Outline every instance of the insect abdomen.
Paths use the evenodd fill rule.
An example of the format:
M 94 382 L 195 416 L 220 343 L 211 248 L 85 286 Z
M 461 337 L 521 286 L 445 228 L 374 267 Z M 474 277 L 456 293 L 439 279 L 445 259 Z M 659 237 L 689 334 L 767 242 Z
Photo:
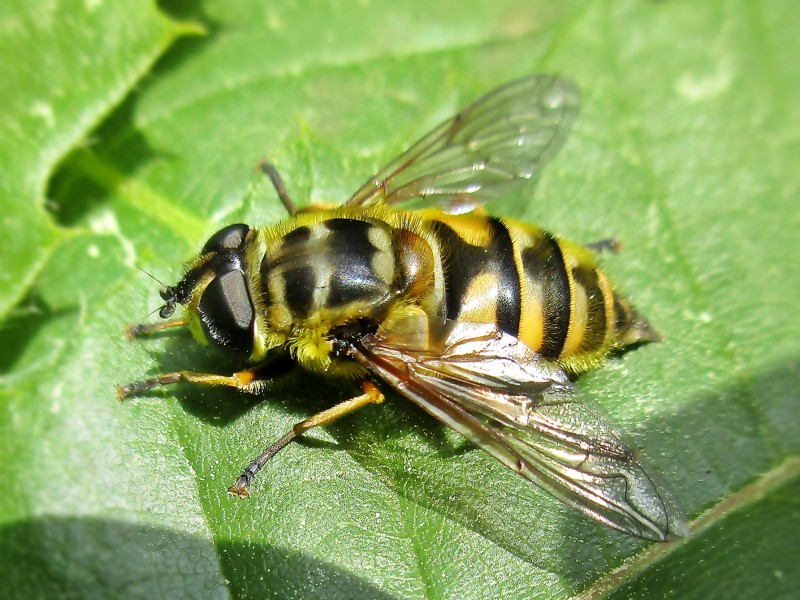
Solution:
M 496 323 L 503 330 L 516 335 L 519 331 L 522 311 L 523 283 L 519 278 L 515 257 L 514 244 L 507 226 L 499 219 L 478 217 L 483 224 L 482 231 L 469 227 L 475 225 L 471 217 L 461 217 L 462 223 L 431 221 L 431 227 L 443 258 L 441 267 L 445 293 L 440 311 L 445 318 L 452 320 Z M 467 228 L 458 228 L 463 224 Z
M 605 274 L 596 265 L 591 251 L 581 246 L 561 240 L 540 229 L 514 221 L 479 215 L 448 215 L 435 211 L 422 211 L 430 242 L 442 257 L 440 280 L 444 288 L 438 308 L 438 313 L 450 320 L 496 323 L 500 329 L 517 337 L 545 357 L 557 361 L 569 371 L 582 371 L 592 367 L 614 344 L 623 340 L 623 335 L 630 327 L 630 306 L 614 292 Z

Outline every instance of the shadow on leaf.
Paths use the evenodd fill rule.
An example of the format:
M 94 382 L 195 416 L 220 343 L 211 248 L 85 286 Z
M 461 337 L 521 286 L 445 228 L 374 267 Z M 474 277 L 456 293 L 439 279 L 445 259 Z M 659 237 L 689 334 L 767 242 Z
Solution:
M 6 598 L 48 597 L 53 598 L 178 598 L 191 597 L 214 598 L 235 597 L 268 598 L 391 598 L 366 581 L 337 567 L 293 551 L 269 546 L 231 541 L 212 541 L 168 529 L 107 519 L 68 517 L 43 517 L 5 526 L 0 531 L 0 586 Z

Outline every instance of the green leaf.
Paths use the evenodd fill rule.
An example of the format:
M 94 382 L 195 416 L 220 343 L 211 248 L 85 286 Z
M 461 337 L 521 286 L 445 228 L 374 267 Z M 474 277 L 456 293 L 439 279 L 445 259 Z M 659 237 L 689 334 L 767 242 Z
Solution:
M 800 322 L 796 317 L 799 170 L 800 66 L 796 59 L 797 8 L 790 0 L 552 3 L 516 0 L 377 3 L 246 2 L 176 6 L 172 20 L 141 2 L 16 3 L 0 9 L 2 85 L 0 206 L 7 239 L 2 251 L 0 364 L 0 590 L 17 597 L 196 596 L 362 598 L 677 596 L 727 597 L 735 590 L 765 597 L 789 597 L 800 588 L 797 539 L 800 427 L 795 410 L 800 369 Z M 298 203 L 343 201 L 374 170 L 459 107 L 498 84 L 534 72 L 557 72 L 574 80 L 583 91 L 582 113 L 564 150 L 536 183 L 488 208 L 494 213 L 530 221 L 580 242 L 619 237 L 625 252 L 601 258 L 613 280 L 658 327 L 667 340 L 612 359 L 577 383 L 629 431 L 695 518 L 696 534 L 673 545 L 651 545 L 610 532 L 557 503 L 396 396 L 362 411 L 282 452 L 261 474 L 247 502 L 224 492 L 253 456 L 303 418 L 353 394 L 348 385 L 300 377 L 258 399 L 219 390 L 178 386 L 123 403 L 116 402 L 114 385 L 179 368 L 225 373 L 237 366 L 179 334 L 129 342 L 122 329 L 160 305 L 157 286 L 135 266 L 170 284 L 211 232 L 229 222 L 273 224 L 284 216 L 276 194 L 254 167 L 264 157 L 276 163 Z M 208 35 L 175 39 L 192 28 L 178 23 L 202 22 Z
M 194 28 L 171 23 L 153 8 L 140 3 L 118 3 L 115 7 L 103 6 L 102 2 L 48 2 L 7 2 L 0 10 L 3 34 L 0 38 L 0 55 L 3 61 L 3 75 L 0 79 L 0 111 L 4 115 L 0 127 L 0 159 L 5 173 L 0 180 L 0 196 L 4 201 L 3 226 L 8 235 L 0 264 L 0 314 L 4 316 L 25 292 L 67 233 L 55 227 L 45 208 L 45 186 L 54 166 L 72 148 L 84 141 L 88 130 L 113 109 L 176 36 Z

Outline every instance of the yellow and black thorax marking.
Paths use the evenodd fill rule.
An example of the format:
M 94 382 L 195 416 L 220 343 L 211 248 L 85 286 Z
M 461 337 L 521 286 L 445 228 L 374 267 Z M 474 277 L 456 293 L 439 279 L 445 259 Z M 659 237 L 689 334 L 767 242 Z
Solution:
M 284 327 L 300 323 L 307 324 L 329 323 L 333 325 L 357 316 L 379 317 L 393 296 L 392 285 L 395 273 L 395 262 L 391 226 L 379 219 L 334 217 L 294 228 L 282 237 L 263 258 L 261 269 L 264 302 L 272 308 L 277 307 L 272 316 L 272 323 Z

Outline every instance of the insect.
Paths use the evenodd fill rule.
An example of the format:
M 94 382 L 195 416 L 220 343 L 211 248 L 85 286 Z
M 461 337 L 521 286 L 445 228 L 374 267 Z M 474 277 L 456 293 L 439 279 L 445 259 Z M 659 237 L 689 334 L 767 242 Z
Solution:
M 486 214 L 480 203 L 497 197 L 535 175 L 562 146 L 579 108 L 579 94 L 572 82 L 558 76 L 536 75 L 501 86 L 444 122 L 368 180 L 343 206 L 296 208 L 275 168 L 263 164 L 291 218 L 263 229 L 233 223 L 210 237 L 177 285 L 161 288 L 160 323 L 129 326 L 131 338 L 171 327 L 188 327 L 199 342 L 217 347 L 242 361 L 244 369 L 229 376 L 181 370 L 117 387 L 120 398 L 176 382 L 228 386 L 257 394 L 275 374 L 274 363 L 289 360 L 306 370 L 355 381 L 363 393 L 303 421 L 258 456 L 228 491 L 246 498 L 255 475 L 277 453 L 304 432 L 384 399 L 379 384 L 399 392 L 511 469 L 589 517 L 632 536 L 663 542 L 689 533 L 685 514 L 653 469 L 644 462 L 627 436 L 600 416 L 568 378 L 600 365 L 610 350 L 659 339 L 646 320 L 615 290 L 595 260 L 595 251 L 612 245 L 605 241 L 584 248 L 531 225 Z M 179 304 L 184 308 L 181 318 L 171 318 Z

